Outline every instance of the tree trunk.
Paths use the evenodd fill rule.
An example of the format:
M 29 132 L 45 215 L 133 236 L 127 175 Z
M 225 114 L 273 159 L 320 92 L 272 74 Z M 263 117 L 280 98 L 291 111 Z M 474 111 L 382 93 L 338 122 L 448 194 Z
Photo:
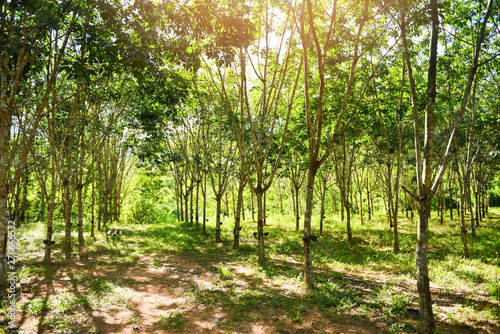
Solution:
M 455 163 L 455 167 L 460 194 L 460 218 L 461 236 L 463 247 L 463 255 L 466 259 L 467 258 L 469 257 L 469 253 L 467 235 L 468 232 L 465 220 L 465 203 L 466 199 L 464 193 L 464 189 L 463 182 L 460 177 L 458 166 L 458 163 Z
M 197 232 L 199 229 L 199 189 L 201 180 L 198 180 L 196 183 L 196 187 L 195 212 L 196 217 L 195 218 L 195 226 Z
M 255 221 L 255 212 L 254 207 L 253 192 L 251 192 L 251 207 L 252 221 Z
M 185 207 L 184 214 L 185 212 L 184 222 L 188 223 L 189 221 L 189 192 L 187 186 L 186 187 L 186 192 L 184 196 L 184 209 Z
M 363 204 L 363 200 L 362 189 L 360 186 L 359 195 L 359 208 L 360 214 L 361 224 L 364 225 L 364 221 Z
M 394 244 L 393 251 L 396 253 L 400 251 L 398 229 L 398 220 L 399 198 L 399 193 L 401 173 L 402 164 L 401 160 L 402 150 L 402 137 L 403 125 L 401 120 L 398 127 L 398 150 L 397 161 L 396 178 L 394 188 L 394 193 L 395 199 L 394 203 L 393 226 L 394 240 Z
M 327 188 L 326 187 L 326 182 L 322 190 L 321 197 L 320 220 L 320 229 L 319 234 L 322 235 L 323 233 L 323 221 L 325 217 L 325 201 Z
M 257 205 L 257 225 L 258 231 L 257 229 L 258 249 L 258 263 L 263 265 L 266 261 L 265 255 L 263 227 L 264 227 L 264 208 L 263 193 L 258 190 L 256 191 Z
M 208 176 L 204 175 L 204 180 L 201 188 L 202 192 L 203 202 L 203 215 L 202 219 L 203 223 L 203 236 L 205 237 L 207 236 L 206 225 L 207 218 L 206 217 L 206 193 L 207 187 L 206 183 L 207 181 L 207 177 Z
M 177 210 L 177 221 L 181 222 L 183 217 L 182 216 L 182 197 L 178 179 L 175 182 L 175 206 Z
M 237 198 L 235 214 L 234 219 L 235 220 L 233 233 L 234 235 L 233 249 L 236 250 L 240 249 L 239 248 L 240 228 L 240 216 L 243 209 L 243 194 L 245 187 L 245 181 L 240 178 L 239 186 L 238 187 Z
M 290 197 L 292 210 L 292 215 L 296 217 L 298 216 L 296 208 L 296 200 L 294 187 L 292 184 L 290 188 L 292 194 L 291 195 Z M 296 230 L 297 232 L 299 228 L 299 224 L 297 219 L 296 224 Z
M 77 222 L 78 229 L 78 233 L 79 251 L 80 255 L 83 251 L 84 246 L 83 227 L 83 200 L 82 196 L 83 186 L 84 185 L 80 184 L 77 187 L 78 212 L 78 224 Z
M 346 204 L 346 229 L 348 240 L 348 242 L 352 242 L 353 241 L 352 237 L 351 222 L 351 211 L 349 208 L 350 204 L 351 205 L 348 201 L 344 204 Z
M 263 217 L 262 215 L 263 221 L 263 225 L 266 226 L 267 224 L 267 195 L 266 197 L 267 192 L 264 192 L 263 197 Z
M 298 231 L 300 227 L 300 213 L 299 192 L 299 188 L 295 187 L 295 194 L 294 192 L 295 198 L 295 204 L 296 222 L 296 231 Z
M 465 191 L 466 202 L 467 202 L 470 219 L 470 223 L 472 235 L 474 237 L 476 237 L 476 226 L 474 216 L 474 212 L 472 204 L 472 197 L 470 187 L 470 181 L 466 179 L 464 183 Z
M 335 193 L 333 189 L 331 191 L 332 200 L 333 212 L 335 214 L 337 214 L 337 205 Z
M 283 197 L 281 185 L 281 179 L 279 179 L 277 180 L 278 192 L 280 207 L 280 213 L 282 216 L 284 212 L 283 205 Z
M 191 189 L 189 198 L 190 204 L 189 202 L 190 214 L 189 218 L 190 224 L 190 226 L 193 226 L 194 224 L 193 205 L 193 195 L 192 186 Z M 193 183 L 192 180 L 191 183 Z
M 217 194 L 216 197 L 216 227 L 215 231 L 216 235 L 216 243 L 220 243 L 222 242 L 221 237 L 221 212 L 222 198 L 222 194 Z
M 91 187 L 91 238 L 95 238 L 95 218 L 94 214 L 95 198 L 94 192 L 95 186 L 95 171 L 94 167 L 95 155 L 96 154 L 92 153 L 92 158 L 91 169 L 90 171 L 92 176 Z
M 476 227 L 479 226 L 480 226 L 480 222 L 482 218 L 481 216 L 480 209 L 479 193 L 476 188 L 475 195 L 475 202 L 476 220 Z
M 40 208 L 38 220 L 40 221 L 44 221 L 45 219 L 45 195 L 42 191 L 41 195 L 40 204 Z
M 435 322 L 432 309 L 432 302 L 429 284 L 428 263 L 427 255 L 428 253 L 428 226 L 430 206 L 430 201 L 426 203 L 419 203 L 418 211 L 419 215 L 419 221 L 417 235 L 416 262 L 417 262 L 417 286 L 419 294 L 419 300 L 421 319 L 421 329 L 426 333 L 433 333 L 435 326 Z
M 63 181 L 64 210 L 65 232 L 65 236 L 64 243 L 62 249 L 64 253 L 68 254 L 72 252 L 71 237 L 71 220 L 72 202 L 70 194 L 70 187 L 69 180 L 65 179 Z
M 46 264 L 51 264 L 51 249 L 52 245 L 53 225 L 53 216 L 55 208 L 56 195 L 57 189 L 57 176 L 55 163 L 55 159 L 54 155 L 51 155 L 52 162 L 50 170 L 51 174 L 51 184 L 50 195 L 48 199 L 47 224 L 47 234 L 46 238 L 47 242 L 45 245 L 44 260 L 42 261 Z
M 311 289 L 314 285 L 313 272 L 313 268 L 311 252 L 311 228 L 312 208 L 314 188 L 314 180 L 317 172 L 317 168 L 315 163 L 312 160 L 309 165 L 309 169 L 307 181 L 305 209 L 303 238 L 304 246 L 303 244 L 304 254 L 304 274 L 305 284 Z
M 450 221 L 453 221 L 453 189 L 452 187 L 453 183 L 453 179 L 451 179 L 452 175 L 451 170 L 449 172 L 449 179 L 450 177 L 449 184 L 449 205 Z

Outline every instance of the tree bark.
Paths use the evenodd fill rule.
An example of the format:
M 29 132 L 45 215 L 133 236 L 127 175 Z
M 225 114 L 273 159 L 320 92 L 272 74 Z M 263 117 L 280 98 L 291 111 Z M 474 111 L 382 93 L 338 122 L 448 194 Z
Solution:
M 263 192 L 258 190 L 255 192 L 257 201 L 257 224 L 258 254 L 258 263 L 263 265 L 266 261 L 264 243 L 264 233 L 263 229 L 264 225 L 264 209 L 263 196 Z
M 238 251 L 240 240 L 240 220 L 241 214 L 243 210 L 243 206 L 244 202 L 243 195 L 246 183 L 246 174 L 244 171 L 244 166 L 241 166 L 242 170 L 240 172 L 240 178 L 238 186 L 237 197 L 236 208 L 235 212 L 234 219 L 235 220 L 233 233 L 234 235 L 233 249 Z
M 196 190 L 195 209 L 195 216 L 196 214 L 195 221 L 195 228 L 197 232 L 199 229 L 199 189 L 201 180 L 197 180 L 196 185 Z
M 311 237 L 312 231 L 311 227 L 312 213 L 312 204 L 314 189 L 314 182 L 316 174 L 318 169 L 317 164 L 312 160 L 309 165 L 309 170 L 307 179 L 306 190 L 305 212 L 304 219 L 303 244 L 304 254 L 304 277 L 306 286 L 310 288 L 314 287 L 313 268 L 311 250 Z
M 433 334 L 435 327 L 435 322 L 433 314 L 432 306 L 431 291 L 430 293 L 428 266 L 428 223 L 429 219 L 430 203 L 419 203 L 418 211 L 419 217 L 417 236 L 417 248 L 416 252 L 417 272 L 417 285 L 419 296 L 419 302 L 421 318 L 421 329 L 425 333 Z
M 220 243 L 222 242 L 221 237 L 221 212 L 222 198 L 222 194 L 216 194 L 216 226 L 215 230 L 216 236 L 215 241 L 216 239 L 216 243 Z

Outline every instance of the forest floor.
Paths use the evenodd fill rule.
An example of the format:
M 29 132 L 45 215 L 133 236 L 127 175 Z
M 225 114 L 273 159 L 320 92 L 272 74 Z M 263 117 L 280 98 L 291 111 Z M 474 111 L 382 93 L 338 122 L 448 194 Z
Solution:
M 96 241 L 88 242 L 84 254 L 64 257 L 56 246 L 53 265 L 41 265 L 43 253 L 43 226 L 37 223 L 27 227 L 33 237 L 25 239 L 25 255 L 18 277 L 27 279 L 28 285 L 21 287 L 17 318 L 18 329 L 9 332 L 40 333 L 418 333 L 418 321 L 409 319 L 406 308 L 418 308 L 413 266 L 413 224 L 409 221 L 401 225 L 402 252 L 394 255 L 390 250 L 391 231 L 374 223 L 370 226 L 359 224 L 355 241 L 349 245 L 343 238 L 340 227 L 333 223 L 316 244 L 314 251 L 316 289 L 306 290 L 303 284 L 299 233 L 281 224 L 271 222 L 267 228 L 271 232 L 267 244 L 267 265 L 256 264 L 256 240 L 252 238 L 250 229 L 244 234 L 239 252 L 231 250 L 231 230 L 223 234 L 225 242 L 218 244 L 202 236 L 191 226 L 170 221 L 165 223 L 149 225 L 128 225 L 123 236 L 108 237 L 103 233 L 98 233 Z M 471 240 L 471 259 L 464 259 L 459 255 L 460 240 L 451 240 L 449 232 L 458 228 L 451 223 L 431 237 L 430 263 L 434 310 L 439 333 L 500 333 L 500 263 L 499 212 L 495 211 L 479 228 L 477 239 Z M 4 300 L 0 324 L 7 329 L 6 304 Z

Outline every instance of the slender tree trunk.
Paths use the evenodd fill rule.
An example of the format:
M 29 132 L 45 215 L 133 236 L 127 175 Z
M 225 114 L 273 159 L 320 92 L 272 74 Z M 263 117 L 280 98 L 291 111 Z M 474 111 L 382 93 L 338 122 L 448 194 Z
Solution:
M 486 217 L 488 202 L 487 192 L 485 191 L 483 191 L 482 194 L 482 203 L 483 217 Z M 486 190 L 486 187 L 485 188 Z
M 326 187 L 326 182 L 322 190 L 321 197 L 320 220 L 320 229 L 319 234 L 322 235 L 323 233 L 323 221 L 325 217 L 325 201 L 327 188 Z
M 225 198 L 225 203 L 226 207 L 224 213 L 224 217 L 228 217 L 230 212 L 229 206 L 229 202 L 228 197 L 229 189 L 226 189 L 224 196 Z
M 179 181 L 175 180 L 174 185 L 175 183 L 175 207 L 177 214 L 177 220 L 178 222 L 182 221 L 182 215 L 181 213 L 182 209 L 182 205 L 179 205 L 180 192 L 179 187 Z
M 245 221 L 245 214 L 246 210 L 244 198 L 242 204 L 241 215 L 242 221 Z M 242 197 L 244 197 L 244 193 L 243 192 Z
M 479 226 L 480 226 L 480 222 L 482 218 L 481 215 L 480 211 L 480 207 L 479 194 L 477 190 L 475 192 L 475 202 L 476 220 L 476 227 Z
M 353 241 L 352 237 L 351 222 L 351 211 L 349 208 L 350 204 L 347 200 L 346 205 L 346 230 L 348 238 L 348 242 L 352 242 Z
M 432 305 L 431 294 L 429 284 L 428 261 L 427 257 L 428 253 L 428 226 L 430 206 L 430 202 L 426 203 L 419 203 L 418 214 L 419 212 L 419 221 L 417 235 L 417 248 L 416 252 L 417 272 L 417 286 L 419 294 L 419 301 L 421 317 L 422 327 L 425 333 L 432 333 L 435 327 L 435 322 L 432 309 Z
M 440 185 L 439 194 L 440 194 L 439 198 L 440 212 L 440 224 L 443 225 L 444 223 L 444 213 L 445 207 L 444 198 L 444 194 L 443 185 Z
M 281 185 L 281 179 L 278 179 L 277 181 L 278 191 L 280 207 L 280 213 L 282 216 L 284 212 L 283 205 L 283 197 Z
M 470 187 L 470 182 L 467 178 L 464 183 L 465 189 L 465 195 L 468 207 L 469 214 L 470 218 L 470 223 L 472 235 L 474 237 L 476 237 L 476 227 L 474 215 L 474 212 L 472 204 L 472 199 Z
M 68 179 L 64 179 L 63 182 L 64 209 L 65 233 L 65 237 L 63 246 L 62 251 L 67 254 L 72 253 L 71 236 L 71 224 L 72 226 L 71 220 L 72 202 L 70 194 L 70 187 Z
M 312 234 L 311 225 L 312 213 L 313 205 L 314 181 L 317 171 L 317 167 L 315 162 L 311 160 L 309 167 L 306 189 L 306 196 L 305 209 L 303 238 L 304 246 L 303 244 L 304 254 L 304 274 L 305 284 L 310 288 L 314 287 L 313 268 L 311 250 L 311 232 Z
M 363 204 L 363 200 L 362 189 L 360 186 L 359 191 L 359 206 L 360 214 L 361 224 L 364 225 L 364 221 Z
M 371 206 L 372 218 L 375 213 L 374 197 L 374 192 L 372 191 L 370 195 L 370 200 Z
M 204 180 L 201 188 L 202 192 L 203 202 L 203 215 L 202 219 L 203 223 L 203 236 L 205 237 L 207 236 L 206 225 L 207 220 L 206 213 L 206 193 L 207 187 L 206 183 L 207 181 L 207 177 L 208 176 L 204 175 Z
M 47 220 L 47 234 L 46 238 L 47 242 L 45 245 L 45 249 L 44 258 L 43 262 L 46 264 L 50 264 L 51 262 L 52 234 L 53 236 L 53 214 L 55 209 L 55 205 L 57 188 L 57 176 L 55 168 L 55 158 L 52 154 L 51 159 L 52 159 L 51 170 L 51 187 L 48 205 Z
M 179 185 L 179 196 L 178 200 L 180 209 L 180 220 L 182 223 L 185 219 L 184 218 L 184 197 L 182 188 L 183 186 L 181 182 Z
M 94 214 L 95 198 L 94 191 L 95 193 L 95 168 L 94 170 L 95 155 L 96 154 L 92 153 L 91 173 L 92 177 L 91 186 L 91 237 L 95 239 L 95 218 Z
M 290 188 L 292 194 L 291 194 L 290 198 L 291 202 L 292 214 L 293 216 L 297 217 L 296 202 L 295 192 L 294 187 L 292 184 Z M 297 220 L 296 226 L 296 230 L 298 231 L 299 225 Z
M 240 181 L 238 187 L 236 207 L 235 215 L 234 216 L 234 220 L 235 220 L 233 233 L 234 235 L 233 249 L 238 250 L 239 248 L 240 229 L 240 215 L 243 210 L 243 194 L 245 187 L 245 182 L 247 181 L 243 180 L 243 178 L 245 176 L 241 176 Z
M 236 203 L 235 199 L 234 190 L 235 189 L 231 188 L 231 200 L 232 208 L 233 216 L 232 214 L 233 218 L 234 218 L 236 214 Z
M 399 198 L 399 193 L 402 164 L 402 138 L 403 125 L 400 120 L 398 127 L 398 149 L 397 162 L 396 177 L 394 189 L 394 194 L 395 198 L 394 205 L 393 224 L 394 240 L 394 244 L 393 251 L 396 253 L 400 251 L 399 241 L 398 226 L 398 220 Z
M 83 251 L 84 246 L 83 227 L 83 199 L 82 195 L 83 189 L 83 171 L 85 146 L 84 141 L 84 129 L 83 125 L 80 129 L 81 133 L 80 134 L 80 143 L 79 160 L 77 169 L 76 173 L 78 174 L 77 179 L 78 177 L 78 183 L 76 188 L 77 192 L 78 217 L 78 221 L 77 225 L 78 229 L 79 255 L 81 255 Z
M 102 198 L 103 196 L 102 191 L 103 193 L 102 180 L 103 176 L 102 167 L 101 163 L 102 157 L 100 154 L 97 159 L 97 164 L 98 180 L 97 185 L 98 197 L 97 199 L 98 203 L 97 207 L 98 211 L 97 230 L 101 231 L 102 210 Z
M 461 236 L 463 247 L 463 256 L 468 259 L 469 255 L 468 243 L 467 234 L 468 232 L 466 227 L 465 218 L 465 213 L 464 208 L 465 210 L 465 205 L 463 205 L 465 200 L 464 195 L 463 197 L 461 193 L 460 215 L 461 229 Z
M 77 186 L 78 214 L 78 224 L 77 222 L 78 229 L 78 233 L 79 251 L 80 255 L 82 252 L 84 247 L 83 226 L 83 198 L 82 196 L 83 186 L 84 185 L 80 184 Z
M 113 213 L 112 215 L 113 209 L 113 196 L 115 183 L 112 178 L 111 181 L 108 187 L 107 197 L 108 205 L 107 214 L 108 218 L 107 222 L 108 222 L 111 224 L 113 221 Z
M 263 195 L 263 217 L 262 215 L 263 221 L 263 225 L 266 226 L 267 224 L 267 195 L 266 197 L 267 192 L 266 191 Z
M 465 206 L 466 196 L 464 196 L 464 189 L 463 182 L 460 177 L 458 166 L 458 163 L 455 163 L 455 167 L 460 194 L 460 205 L 459 203 L 460 211 L 460 218 L 461 236 L 463 247 L 463 256 L 468 259 L 469 253 L 467 235 L 468 232 L 465 220 Z
M 188 223 L 189 221 L 189 192 L 186 184 L 186 192 L 184 196 L 184 206 L 185 210 L 184 211 L 185 214 L 184 219 L 185 217 L 184 222 Z
M 294 192 L 295 198 L 295 204 L 296 222 L 296 231 L 298 231 L 300 227 L 300 212 L 299 193 L 299 188 L 295 187 L 295 194 Z
M 43 222 L 45 219 L 45 194 L 43 192 L 41 193 L 40 206 L 39 216 L 38 220 Z
M 257 228 L 258 250 L 258 263 L 263 264 L 266 262 L 264 242 L 264 233 L 263 229 L 264 225 L 264 198 L 263 200 L 264 194 L 259 190 L 255 192 L 257 203 Z
M 340 196 L 341 202 L 340 206 L 341 216 L 341 220 L 343 223 L 345 219 L 344 216 L 344 211 L 346 199 L 345 198 L 345 194 L 341 189 L 340 191 Z
M 220 243 L 222 242 L 221 237 L 221 214 L 222 198 L 222 194 L 216 194 L 216 230 L 215 228 L 216 236 L 216 243 Z
M 453 221 L 453 199 L 454 201 L 453 194 L 453 184 L 452 173 L 450 169 L 448 176 L 449 174 L 449 185 L 448 183 L 449 189 L 449 207 L 450 221 Z
M 333 209 L 333 213 L 336 214 L 337 212 L 337 206 L 335 193 L 333 189 L 331 191 L 332 203 Z
M 252 221 L 255 221 L 255 212 L 254 207 L 253 192 L 251 192 L 251 209 L 252 217 Z
M 189 218 L 190 226 L 193 226 L 194 224 L 193 206 L 193 195 L 192 186 L 191 189 L 189 199 L 189 204 L 190 214 Z M 191 182 L 192 184 L 192 181 Z
M 199 179 L 196 183 L 196 188 L 195 213 L 196 214 L 195 221 L 195 226 L 197 232 L 199 229 L 199 193 L 200 181 Z

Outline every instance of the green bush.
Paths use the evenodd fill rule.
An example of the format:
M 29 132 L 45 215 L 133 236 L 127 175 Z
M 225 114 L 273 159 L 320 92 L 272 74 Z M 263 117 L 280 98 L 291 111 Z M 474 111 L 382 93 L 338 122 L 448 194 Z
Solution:
M 163 221 L 169 211 L 167 203 L 169 199 L 165 177 L 148 171 L 143 171 L 135 175 L 135 179 L 124 204 L 124 218 L 127 223 L 142 224 L 148 224 Z
M 500 207 L 500 181 L 498 178 L 493 181 L 492 181 L 490 189 L 488 191 L 488 202 L 491 207 Z

